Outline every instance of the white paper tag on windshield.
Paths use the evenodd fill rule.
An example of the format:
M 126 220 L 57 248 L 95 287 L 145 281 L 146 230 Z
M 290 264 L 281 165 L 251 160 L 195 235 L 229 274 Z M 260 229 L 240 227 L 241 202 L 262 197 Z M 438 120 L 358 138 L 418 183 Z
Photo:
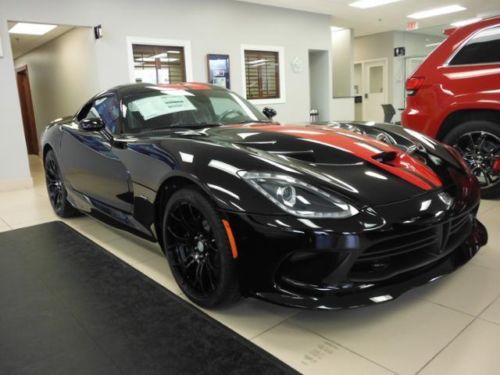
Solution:
M 184 96 L 176 95 L 159 95 L 157 96 L 149 97 L 133 101 L 130 105 L 132 111 L 139 111 L 143 118 L 147 120 L 167 114 L 179 112 L 196 110 L 195 106 Z

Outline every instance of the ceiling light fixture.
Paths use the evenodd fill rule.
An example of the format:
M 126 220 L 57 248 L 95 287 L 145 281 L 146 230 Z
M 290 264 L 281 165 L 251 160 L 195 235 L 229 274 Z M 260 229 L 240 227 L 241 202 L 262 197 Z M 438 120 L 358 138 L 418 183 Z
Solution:
M 427 10 L 418 12 L 408 15 L 408 18 L 417 19 L 422 19 L 436 16 L 448 14 L 462 11 L 466 10 L 466 8 L 460 5 L 453 5 L 437 8 Z
M 476 18 L 472 18 L 459 21 L 451 23 L 451 26 L 457 27 L 461 27 L 464 26 L 478 22 L 482 20 L 482 18 L 478 17 L 474 17 Z
M 45 24 L 27 23 L 20 23 L 15 24 L 10 30 L 9 28 L 9 33 L 16 34 L 39 35 L 43 35 L 57 27 L 56 25 Z
M 401 0 L 359 0 L 350 4 L 349 5 L 349 6 L 358 8 L 363 9 L 365 9 L 384 5 L 400 1 Z

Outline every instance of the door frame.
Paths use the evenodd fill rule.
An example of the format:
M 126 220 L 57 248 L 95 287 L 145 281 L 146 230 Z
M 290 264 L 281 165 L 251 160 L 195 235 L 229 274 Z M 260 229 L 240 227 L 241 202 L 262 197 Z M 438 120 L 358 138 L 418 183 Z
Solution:
M 34 111 L 28 67 L 26 64 L 15 69 L 16 73 L 16 83 L 18 87 L 18 93 L 20 102 L 23 125 L 28 154 L 39 154 L 39 147 L 38 136 Z M 18 77 L 21 75 L 25 75 L 27 82 L 28 90 L 24 92 L 25 108 L 23 105 L 23 97 L 18 82 Z
M 366 89 L 364 80 L 365 76 L 366 64 L 370 63 L 381 62 L 384 66 L 384 71 L 383 82 L 385 90 L 384 91 L 384 104 L 388 104 L 389 92 L 388 94 L 389 88 L 389 82 L 388 61 L 388 57 L 382 57 L 380 58 L 369 59 L 361 60 L 357 60 L 353 62 L 352 67 L 357 64 L 361 64 L 361 80 L 363 91 L 362 89 L 361 95 L 363 99 L 361 103 L 362 108 L 361 113 L 364 120 L 366 117 L 365 101 L 365 97 Z

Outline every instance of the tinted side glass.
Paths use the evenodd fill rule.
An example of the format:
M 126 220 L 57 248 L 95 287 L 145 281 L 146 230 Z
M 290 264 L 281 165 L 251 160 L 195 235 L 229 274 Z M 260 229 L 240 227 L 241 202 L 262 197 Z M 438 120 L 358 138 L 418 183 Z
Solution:
M 86 118 L 90 119 L 97 118 L 101 119 L 104 123 L 107 129 L 110 133 L 114 134 L 118 132 L 118 125 L 120 114 L 119 103 L 116 96 L 112 95 L 101 98 L 95 100 L 87 113 L 81 118 Z
M 484 30 L 478 33 L 464 45 L 458 53 L 454 56 L 449 65 L 479 64 L 500 62 L 500 26 Z

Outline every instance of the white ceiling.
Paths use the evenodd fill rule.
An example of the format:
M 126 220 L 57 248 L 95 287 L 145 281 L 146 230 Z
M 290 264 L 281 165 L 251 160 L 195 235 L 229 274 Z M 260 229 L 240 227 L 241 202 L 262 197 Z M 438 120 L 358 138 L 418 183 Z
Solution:
M 72 26 L 60 25 L 43 35 L 10 34 L 9 34 L 12 47 L 13 57 L 15 59 L 40 46 L 56 38 L 65 33 L 73 28 Z M 9 29 L 18 22 L 8 21 L 8 27 Z
M 235 0 L 266 5 L 332 15 L 332 25 L 353 28 L 355 35 L 364 35 L 393 30 L 405 30 L 408 20 L 407 15 L 420 11 L 453 4 L 463 5 L 467 10 L 453 14 L 418 20 L 419 28 L 442 26 L 447 28 L 451 22 L 478 16 L 488 16 L 500 14 L 500 0 L 402 0 L 398 2 L 368 9 L 359 9 L 348 6 L 356 0 Z

